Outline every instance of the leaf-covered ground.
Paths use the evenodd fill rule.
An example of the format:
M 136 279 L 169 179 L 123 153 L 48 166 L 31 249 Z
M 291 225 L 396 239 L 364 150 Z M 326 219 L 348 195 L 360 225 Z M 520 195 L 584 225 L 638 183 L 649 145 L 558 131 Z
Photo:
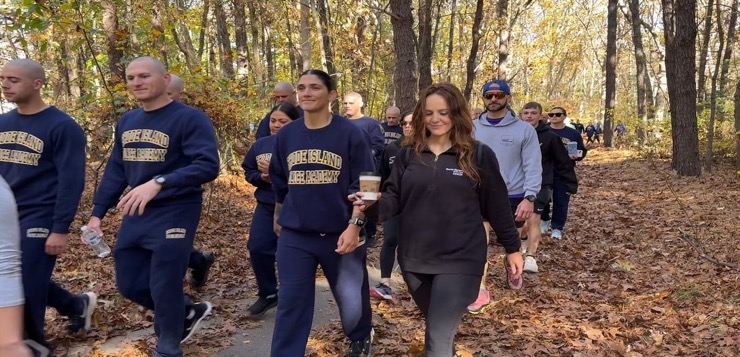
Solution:
M 600 148 L 590 151 L 588 158 L 579 165 L 580 190 L 572 200 L 565 240 L 556 241 L 545 236 L 539 255 L 540 274 L 526 276 L 522 292 L 504 289 L 501 248 L 491 247 L 489 257 L 493 267 L 487 278 L 492 290 L 493 307 L 484 314 L 465 317 L 456 340 L 460 354 L 478 356 L 740 356 L 740 270 L 708 261 L 714 260 L 736 266 L 739 262 L 740 185 L 732 169 L 718 169 L 699 178 L 681 178 L 671 173 L 668 161 L 642 159 L 630 152 Z M 243 314 L 245 307 L 235 301 L 252 296 L 255 288 L 246 250 L 247 233 L 254 201 L 250 189 L 240 176 L 228 176 L 210 186 L 196 245 L 218 255 L 209 284 L 203 291 L 188 290 L 197 300 L 204 299 L 214 302 L 217 323 L 199 333 L 183 348 L 188 356 L 209 356 L 234 343 L 233 334 L 237 329 L 254 326 Z M 88 248 L 75 243 L 70 252 L 59 261 L 55 277 L 74 292 L 90 288 L 102 296 L 95 318 L 95 329 L 83 336 L 69 336 L 54 313 L 48 314 L 49 336 L 58 347 L 58 355 L 64 356 L 68 346 L 86 341 L 93 346 L 151 325 L 151 313 L 143 312 L 115 292 L 112 260 L 94 258 Z M 377 341 L 374 347 L 375 356 L 422 356 L 423 322 L 403 287 L 398 288 L 395 303 L 373 302 Z M 338 322 L 322 327 L 309 341 L 310 356 L 339 356 L 347 346 Z M 114 356 L 146 356 L 154 338 L 145 338 Z M 105 230 L 110 240 L 117 225 L 116 214 L 109 215 Z M 370 264 L 377 264 L 378 247 L 369 252 Z M 92 349 L 91 356 L 112 356 Z M 83 207 L 90 207 L 88 196 Z

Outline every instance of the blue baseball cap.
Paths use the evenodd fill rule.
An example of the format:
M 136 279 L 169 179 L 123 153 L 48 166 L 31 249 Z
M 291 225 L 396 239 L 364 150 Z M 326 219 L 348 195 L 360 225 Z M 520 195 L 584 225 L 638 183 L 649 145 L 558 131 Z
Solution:
M 486 92 L 493 91 L 501 91 L 508 95 L 510 95 L 511 94 L 509 85 L 508 85 L 506 81 L 502 80 L 491 80 L 483 85 L 482 89 L 482 93 L 485 94 Z

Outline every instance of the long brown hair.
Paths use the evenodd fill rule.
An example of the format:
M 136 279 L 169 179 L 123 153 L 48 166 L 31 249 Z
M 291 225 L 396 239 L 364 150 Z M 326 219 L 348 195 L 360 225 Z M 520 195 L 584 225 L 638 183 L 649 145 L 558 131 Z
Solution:
M 474 164 L 475 142 L 473 135 L 473 124 L 470 119 L 471 112 L 463 95 L 455 85 L 448 83 L 435 83 L 425 89 L 417 103 L 413 113 L 412 126 L 414 130 L 413 135 L 404 139 L 404 144 L 412 145 L 418 157 L 427 145 L 427 139 L 431 134 L 424 121 L 425 115 L 426 98 L 434 94 L 439 95 L 445 99 L 449 108 L 449 115 L 452 125 L 450 136 L 452 147 L 456 149 L 458 153 L 457 157 L 459 166 L 468 177 L 477 185 L 480 180 L 478 169 Z

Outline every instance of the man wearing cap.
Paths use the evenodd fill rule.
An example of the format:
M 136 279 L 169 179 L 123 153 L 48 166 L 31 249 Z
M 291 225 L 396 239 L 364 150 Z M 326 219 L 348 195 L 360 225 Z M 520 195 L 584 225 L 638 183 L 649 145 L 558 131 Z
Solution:
M 538 138 L 535 129 L 527 123 L 517 119 L 513 112 L 509 110 L 511 95 L 509 86 L 504 80 L 493 80 L 486 83 L 482 89 L 483 100 L 486 110 L 474 122 L 476 139 L 492 148 L 497 157 L 502 175 L 506 183 L 512 211 L 517 227 L 521 228 L 526 220 L 533 214 L 536 196 L 540 190 L 542 176 L 541 155 Z M 485 286 L 485 280 L 483 278 L 478 299 L 468 307 L 469 311 L 474 314 L 483 312 L 490 303 L 490 296 Z M 520 286 L 520 282 L 509 282 L 511 287 Z M 487 231 L 491 230 L 486 226 Z

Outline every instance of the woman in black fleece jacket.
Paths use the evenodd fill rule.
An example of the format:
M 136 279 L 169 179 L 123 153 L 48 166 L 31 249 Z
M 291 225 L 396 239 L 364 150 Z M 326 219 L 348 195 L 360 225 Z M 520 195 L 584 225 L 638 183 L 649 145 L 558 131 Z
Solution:
M 484 219 L 490 222 L 506 252 L 510 270 L 514 279 L 520 278 L 522 270 L 522 257 L 519 252 L 520 242 L 510 210 L 506 186 L 501 176 L 495 154 L 485 145 L 479 151 L 472 134 L 473 129 L 467 104 L 459 89 L 450 84 L 442 83 L 428 87 L 415 107 L 412 124 L 414 134 L 406 138 L 403 146 L 397 154 L 392 172 L 377 205 L 381 222 L 398 214 L 400 218 L 398 257 L 409 292 L 426 319 L 425 347 L 427 357 L 450 356 L 454 351 L 454 336 L 468 305 L 476 299 L 487 254 L 486 234 L 481 223 Z M 360 215 L 365 206 L 361 200 L 356 200 L 353 215 Z M 476 158 L 478 151 L 483 157 Z

